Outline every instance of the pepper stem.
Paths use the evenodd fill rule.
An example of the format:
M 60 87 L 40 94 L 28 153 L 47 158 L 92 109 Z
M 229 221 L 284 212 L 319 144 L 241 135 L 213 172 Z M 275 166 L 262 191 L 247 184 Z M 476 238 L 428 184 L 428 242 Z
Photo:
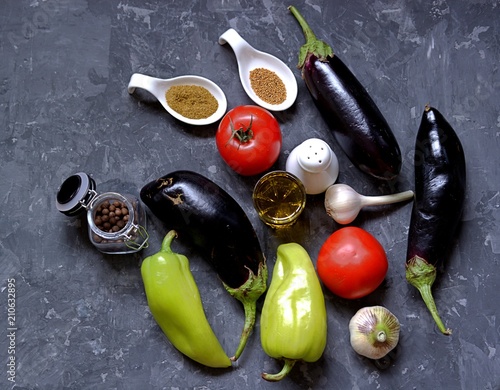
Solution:
M 452 333 L 451 329 L 445 327 L 439 315 L 432 293 L 431 288 L 436 278 L 437 272 L 436 268 L 424 259 L 418 256 L 416 256 L 408 261 L 406 268 L 406 278 L 409 283 L 418 289 L 426 305 L 439 329 L 443 334 L 448 335 Z
M 249 276 L 246 282 L 241 286 L 237 288 L 232 288 L 224 283 L 224 286 L 231 296 L 240 301 L 243 305 L 245 316 L 245 320 L 238 347 L 234 356 L 230 358 L 232 361 L 236 361 L 242 353 L 247 343 L 249 337 L 254 327 L 256 318 L 256 303 L 260 296 L 266 291 L 267 287 L 268 272 L 266 263 L 264 262 L 259 264 L 258 274 L 257 275 L 248 268 Z
M 303 31 L 304 35 L 306 39 L 306 43 L 300 48 L 298 68 L 300 69 L 303 67 L 308 54 L 311 53 L 315 55 L 321 61 L 328 61 L 328 57 L 332 57 L 334 54 L 332 48 L 328 44 L 321 40 L 317 39 L 314 33 L 298 10 L 293 6 L 289 6 L 288 8 L 297 20 Z
M 165 236 L 162 242 L 160 252 L 173 253 L 171 246 L 173 239 L 177 237 L 177 232 L 174 230 L 170 230 Z
M 268 381 L 276 382 L 281 380 L 289 374 L 293 367 L 296 362 L 296 360 L 292 359 L 288 359 L 284 358 L 285 363 L 281 371 L 280 372 L 276 374 L 262 373 L 262 378 Z

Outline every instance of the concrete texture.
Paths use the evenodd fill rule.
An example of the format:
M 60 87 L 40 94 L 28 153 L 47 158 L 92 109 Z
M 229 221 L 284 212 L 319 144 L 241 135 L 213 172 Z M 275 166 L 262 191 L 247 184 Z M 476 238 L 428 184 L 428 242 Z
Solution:
M 379 183 L 356 169 L 341 151 L 313 103 L 296 67 L 299 47 L 304 43 L 303 33 L 284 2 L 264 0 L 108 1 L 5 0 L 0 3 L 0 202 L 2 221 L 0 228 L 0 314 L 0 388 L 5 389 L 341 389 L 500 389 L 500 338 L 498 292 L 500 285 L 500 173 L 499 169 L 500 99 L 500 4 L 497 0 L 417 1 L 316 0 L 294 2 L 319 37 L 328 42 L 369 91 L 393 129 L 403 153 L 403 167 L 397 182 Z M 424 104 L 429 103 L 442 112 L 462 139 L 467 161 L 467 196 L 461 227 L 433 292 L 443 320 L 454 331 L 451 336 L 440 335 L 416 290 L 405 281 L 404 268 L 411 203 L 363 211 L 353 224 L 371 232 L 386 249 L 390 266 L 385 282 L 371 296 L 350 302 L 325 291 L 328 314 L 328 343 L 323 356 L 317 363 L 298 363 L 289 377 L 278 383 L 266 383 L 259 375 L 264 371 L 278 371 L 282 363 L 267 356 L 260 347 L 259 322 L 240 360 L 228 370 L 208 369 L 187 359 L 171 346 L 149 313 L 140 274 L 141 259 L 157 251 L 166 228 L 148 213 L 149 248 L 134 255 L 103 255 L 89 243 L 85 217 L 69 218 L 55 210 L 55 192 L 64 179 L 79 170 L 93 175 L 100 192 L 111 190 L 137 194 L 144 184 L 173 170 L 188 169 L 201 173 L 223 187 L 240 203 L 256 228 L 271 271 L 279 243 L 292 240 L 306 247 L 314 262 L 323 241 L 339 227 L 325 214 L 322 195 L 309 196 L 306 210 L 297 224 L 286 234 L 278 234 L 260 223 L 251 203 L 251 191 L 258 177 L 239 177 L 219 158 L 214 139 L 217 124 L 200 127 L 187 126 L 171 117 L 145 90 L 129 96 L 126 85 L 134 72 L 165 78 L 192 73 L 210 78 L 226 92 L 229 108 L 250 103 L 239 82 L 235 57 L 229 45 L 219 46 L 218 36 L 232 26 L 255 48 L 278 56 L 295 72 L 299 87 L 298 99 L 290 109 L 275 114 L 283 131 L 283 151 L 273 169 L 283 169 L 289 152 L 306 138 L 317 137 L 329 142 L 340 160 L 340 181 L 368 196 L 413 188 L 413 147 Z M 397 315 L 401 323 L 401 341 L 385 369 L 355 354 L 348 341 L 348 322 L 357 309 L 374 304 L 384 305 Z M 196 251 L 177 240 L 173 249 L 188 255 L 210 322 L 229 355 L 235 350 L 243 322 L 242 306 L 225 292 L 216 275 Z M 16 321 L 8 321 L 9 304 L 14 302 Z

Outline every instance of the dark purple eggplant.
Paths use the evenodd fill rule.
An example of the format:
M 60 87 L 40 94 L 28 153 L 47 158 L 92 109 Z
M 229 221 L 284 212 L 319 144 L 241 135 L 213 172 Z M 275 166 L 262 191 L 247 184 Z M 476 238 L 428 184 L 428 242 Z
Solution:
M 231 359 L 236 361 L 243 351 L 255 323 L 257 299 L 266 291 L 268 274 L 266 260 L 253 226 L 242 208 L 230 195 L 215 183 L 202 175 L 189 171 L 175 171 L 145 185 L 140 192 L 141 199 L 156 217 L 160 219 L 169 228 L 177 231 L 180 239 L 194 246 L 199 252 L 212 266 L 217 273 L 227 291 L 244 305 L 245 322 L 236 353 Z
M 307 42 L 300 49 L 298 68 L 315 103 L 331 127 L 334 137 L 339 145 L 355 166 L 364 172 L 376 178 L 388 180 L 394 179 L 400 172 L 402 163 L 401 152 L 397 141 L 389 125 L 372 98 L 350 70 L 333 51 L 331 47 L 326 43 L 317 39 L 305 20 L 295 7 L 290 5 L 289 9 L 298 21 L 303 30 Z
M 415 196 L 409 228 L 406 267 L 406 280 L 419 290 L 440 331 L 445 334 L 451 334 L 451 330 L 446 328 L 440 318 L 432 293 L 431 288 L 439 271 L 444 267 L 446 258 L 456 236 L 465 200 L 466 180 L 466 167 L 464 151 L 460 140 L 452 127 L 437 109 L 426 105 L 416 139 L 414 163 L 415 181 Z

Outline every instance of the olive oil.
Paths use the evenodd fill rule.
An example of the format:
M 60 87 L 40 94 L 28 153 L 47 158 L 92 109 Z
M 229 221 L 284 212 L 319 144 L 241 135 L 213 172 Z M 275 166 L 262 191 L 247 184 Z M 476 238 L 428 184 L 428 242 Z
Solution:
M 263 176 L 257 183 L 254 189 L 253 196 L 254 206 L 260 218 L 267 224 L 273 227 L 281 227 L 289 225 L 295 222 L 305 207 L 306 199 L 306 192 L 303 184 L 297 177 L 290 173 L 283 171 L 273 171 Z

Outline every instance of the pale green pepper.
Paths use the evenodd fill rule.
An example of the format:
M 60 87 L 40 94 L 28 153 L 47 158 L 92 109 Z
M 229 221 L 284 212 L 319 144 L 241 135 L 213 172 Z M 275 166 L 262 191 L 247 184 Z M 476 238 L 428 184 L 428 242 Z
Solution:
M 261 341 L 264 351 L 271 357 L 284 360 L 284 366 L 280 373 L 274 374 L 263 373 L 262 377 L 269 381 L 278 381 L 284 378 L 292 369 L 296 361 L 315 362 L 322 356 L 326 345 L 327 335 L 327 320 L 326 309 L 323 291 L 315 269 L 310 257 L 307 252 L 301 245 L 295 243 L 281 244 L 277 250 L 277 258 L 274 268 L 270 285 L 263 306 L 261 316 Z
M 157 253 L 144 259 L 140 268 L 149 307 L 154 318 L 171 343 L 181 352 L 192 359 L 206 366 L 213 367 L 231 367 L 231 361 L 225 352 L 207 320 L 202 303 L 198 288 L 189 267 L 189 260 L 183 255 L 174 253 L 171 249 L 171 242 L 176 236 L 176 232 L 172 230 L 163 239 L 161 250 Z

